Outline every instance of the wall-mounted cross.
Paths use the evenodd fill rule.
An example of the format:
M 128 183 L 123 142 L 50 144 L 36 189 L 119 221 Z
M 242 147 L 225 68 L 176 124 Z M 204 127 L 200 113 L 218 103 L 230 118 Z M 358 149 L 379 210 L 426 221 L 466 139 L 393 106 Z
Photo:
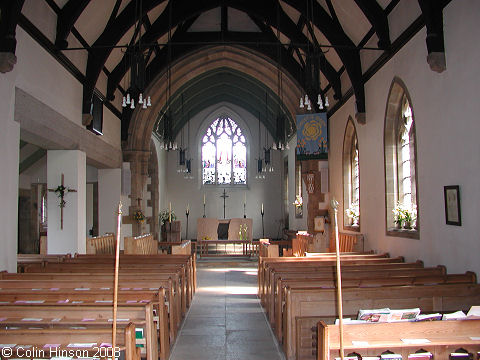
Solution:
M 65 187 L 64 182 L 64 175 L 62 172 L 61 177 L 61 185 L 54 189 L 48 189 L 49 192 L 54 192 L 60 199 L 59 208 L 60 206 L 61 212 L 61 230 L 63 230 L 63 210 L 66 204 L 66 202 L 64 199 L 66 193 L 73 192 L 77 192 L 77 190 L 72 189 Z
M 226 191 L 224 188 L 223 193 L 224 194 L 219 197 L 223 198 L 223 204 L 224 202 L 223 207 L 224 219 L 226 218 L 225 214 L 226 214 L 225 212 L 226 204 L 225 202 L 227 197 L 228 197 L 230 196 L 226 195 Z

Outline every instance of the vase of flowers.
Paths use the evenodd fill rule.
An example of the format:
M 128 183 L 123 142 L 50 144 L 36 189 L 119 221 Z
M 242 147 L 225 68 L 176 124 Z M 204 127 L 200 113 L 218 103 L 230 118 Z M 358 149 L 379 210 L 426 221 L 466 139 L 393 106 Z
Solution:
M 354 226 L 358 226 L 359 216 L 359 209 L 358 205 L 352 204 L 351 204 L 349 208 L 345 210 L 345 212 L 347 216 L 351 221 L 351 225 Z
M 248 231 L 248 226 L 245 224 L 241 224 L 239 227 L 239 239 L 242 240 L 248 240 L 247 229 Z
M 159 220 L 161 225 L 163 225 L 168 222 L 169 222 L 170 216 L 171 214 L 171 220 L 172 222 L 176 220 L 176 216 L 173 210 L 171 212 L 167 209 L 163 209 L 165 210 L 160 211 L 159 216 Z
M 140 223 L 143 223 L 145 220 L 146 219 L 144 215 L 141 210 L 137 210 L 134 214 L 133 216 L 136 221 Z

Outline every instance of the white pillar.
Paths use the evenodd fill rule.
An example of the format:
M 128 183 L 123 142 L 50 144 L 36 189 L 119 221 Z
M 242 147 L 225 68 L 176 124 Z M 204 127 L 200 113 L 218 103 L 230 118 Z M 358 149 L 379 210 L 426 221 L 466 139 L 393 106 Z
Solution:
M 60 200 L 55 192 L 48 191 L 48 241 L 47 250 L 49 254 L 86 253 L 86 154 L 78 150 L 49 150 L 47 153 L 47 179 L 48 189 L 56 189 L 61 183 L 61 175 L 64 174 L 64 186 L 77 191 L 75 192 L 65 192 L 65 199 L 66 203 L 63 209 L 63 229 L 61 229 L 61 209 L 59 206 Z
M 121 198 L 121 175 L 122 177 L 121 169 L 98 169 L 98 191 L 99 235 L 102 235 L 108 232 L 112 233 L 116 233 L 117 227 L 117 219 L 118 205 Z M 124 206 L 123 210 L 124 214 L 129 209 Z
M 0 207 L 0 227 L 1 231 L 0 246 L 0 270 L 7 270 L 10 272 L 16 272 L 17 258 L 18 199 L 19 163 L 19 143 L 20 131 L 19 123 L 15 122 L 13 115 L 14 103 L 11 95 L 15 93 L 8 87 L 6 91 L 0 85 L 0 124 L 1 128 L 0 133 L 0 197 L 2 204 Z M 3 73 L 1 82 L 5 81 Z

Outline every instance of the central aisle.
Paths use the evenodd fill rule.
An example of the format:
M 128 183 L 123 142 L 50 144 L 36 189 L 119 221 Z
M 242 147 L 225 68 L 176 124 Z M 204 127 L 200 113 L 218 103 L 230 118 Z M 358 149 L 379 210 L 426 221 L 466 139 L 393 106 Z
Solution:
M 234 260 L 230 262 L 219 260 L 198 260 L 197 265 L 197 291 L 171 355 L 171 360 L 238 360 L 280 360 L 284 359 L 266 319 L 257 297 L 257 263 L 253 261 L 238 262 Z

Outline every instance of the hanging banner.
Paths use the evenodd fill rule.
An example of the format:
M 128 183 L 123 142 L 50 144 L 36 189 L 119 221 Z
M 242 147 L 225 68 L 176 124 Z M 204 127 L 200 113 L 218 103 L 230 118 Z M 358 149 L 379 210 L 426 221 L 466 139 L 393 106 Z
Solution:
M 297 140 L 296 153 L 297 159 L 303 160 L 314 159 L 328 159 L 328 141 L 327 118 L 326 113 L 315 113 L 313 114 L 304 114 L 296 116 L 297 126 Z

